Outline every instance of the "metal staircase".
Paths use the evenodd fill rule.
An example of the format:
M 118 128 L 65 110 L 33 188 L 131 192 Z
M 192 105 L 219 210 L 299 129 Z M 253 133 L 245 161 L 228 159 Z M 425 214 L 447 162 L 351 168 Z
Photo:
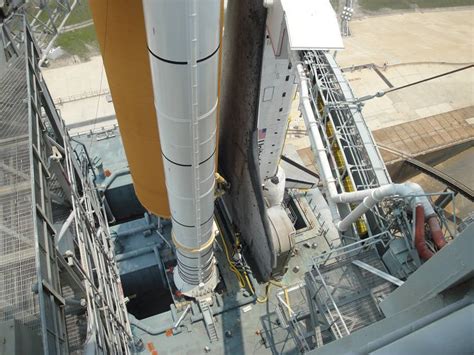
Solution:
M 199 299 L 199 306 L 203 316 L 204 323 L 206 327 L 210 341 L 214 342 L 218 341 L 218 337 L 215 323 L 211 308 L 210 308 L 208 303 L 207 300 L 201 299 Z
M 396 288 L 393 283 L 371 272 L 356 265 L 358 261 L 385 273 L 386 269 L 377 253 L 376 244 L 383 242 L 379 239 L 375 239 L 366 243 L 355 243 L 350 246 L 345 246 L 332 250 L 330 255 L 322 255 L 314 258 L 313 270 L 306 275 L 306 282 L 308 289 L 310 301 L 318 312 L 319 319 L 326 325 L 326 329 L 330 330 L 334 339 L 339 339 L 348 335 L 355 331 L 375 322 L 383 317 L 378 305 L 381 300 Z

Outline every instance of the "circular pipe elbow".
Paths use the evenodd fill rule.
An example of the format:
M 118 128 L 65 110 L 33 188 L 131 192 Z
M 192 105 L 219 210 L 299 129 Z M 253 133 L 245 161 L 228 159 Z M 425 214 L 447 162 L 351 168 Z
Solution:
M 432 216 L 435 216 L 436 214 L 428 197 L 426 196 L 416 196 L 415 198 L 416 204 L 422 204 L 424 208 L 425 218 L 427 219 Z M 411 182 L 407 182 L 403 184 L 400 186 L 405 186 L 409 190 L 405 194 L 405 196 L 412 195 L 423 195 L 426 193 L 423 189 L 419 184 Z

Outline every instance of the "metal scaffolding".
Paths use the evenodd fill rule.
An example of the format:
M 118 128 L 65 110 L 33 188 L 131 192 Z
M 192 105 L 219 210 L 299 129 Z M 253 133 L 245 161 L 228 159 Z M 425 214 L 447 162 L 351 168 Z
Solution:
M 333 58 L 329 53 L 321 51 L 308 51 L 301 54 L 311 83 L 310 95 L 314 114 L 318 121 L 318 127 L 325 146 L 330 164 L 340 192 L 348 192 L 372 189 L 392 182 L 379 151 L 361 113 L 361 107 L 355 98 L 347 82 Z M 353 236 L 363 236 L 366 232 L 369 236 L 386 230 L 383 218 L 378 218 L 384 214 L 377 206 L 374 210 L 373 219 L 368 221 L 366 217 L 361 218 L 353 230 Z M 354 207 L 348 204 L 338 204 L 340 215 L 345 216 Z
M 312 258 L 312 269 L 305 274 L 306 300 L 310 323 L 303 317 L 298 318 L 295 311 L 289 307 L 289 299 L 283 300 L 280 296 L 277 312 L 282 323 L 289 331 L 299 349 L 303 351 L 308 348 L 320 347 L 327 343 L 344 337 L 383 318 L 379 305 L 382 300 L 397 287 L 403 285 L 404 280 L 422 264 L 414 245 L 413 227 L 415 222 L 412 211 L 418 198 L 423 197 L 429 200 L 431 195 L 439 196 L 440 208 L 436 208 L 444 234 L 453 239 L 455 234 L 441 210 L 443 205 L 453 198 L 453 193 L 426 194 L 421 190 L 418 194 L 396 195 L 378 200 L 355 219 L 351 230 L 342 229 L 340 244 L 326 239 L 330 249 Z M 361 114 L 361 101 L 356 99 L 332 56 L 325 51 L 308 51 L 300 53 L 302 62 L 297 64 L 300 77 L 307 80 L 309 90 L 302 90 L 305 100 L 304 113 L 312 111 L 306 125 L 312 125 L 310 137 L 312 147 L 320 161 L 327 159 L 326 168 L 327 176 L 335 178 L 337 192 L 331 192 L 325 185 L 328 204 L 335 201 L 330 199 L 337 194 L 373 191 L 382 186 L 391 184 L 391 180 L 374 140 Z M 350 203 L 337 202 L 337 217 L 343 218 L 356 207 Z
M 80 1 L 76 0 L 33 0 L 24 4 L 21 8 L 17 10 L 17 13 L 24 14 L 30 26 L 31 31 L 39 48 L 41 49 L 39 65 L 41 66 L 54 44 L 59 35 L 62 31 L 71 13 Z
M 114 260 L 114 251 L 104 210 L 94 183 L 93 169 L 83 146 L 73 149 L 63 121 L 56 110 L 38 66 L 41 55 L 24 16 L 17 15 L 4 26 L 10 26 L 6 32 L 22 41 L 8 44 L 13 47 L 7 69 L 0 78 L 0 225 L 0 320 L 17 319 L 41 335 L 44 354 L 61 354 L 93 350 L 99 353 L 130 353 L 131 333 L 117 267 Z
M 363 242 L 359 242 L 332 250 L 330 254 L 322 254 L 313 258 L 313 269 L 305 275 L 311 318 L 315 325 L 323 324 L 323 331 L 330 330 L 333 340 L 338 339 L 379 320 L 383 317 L 378 305 L 385 296 L 394 290 L 395 286 L 393 282 L 400 284 L 400 280 L 392 277 L 392 282 L 388 281 L 383 277 L 387 276 L 385 267 L 377 253 L 376 245 L 384 241 L 378 236 Z

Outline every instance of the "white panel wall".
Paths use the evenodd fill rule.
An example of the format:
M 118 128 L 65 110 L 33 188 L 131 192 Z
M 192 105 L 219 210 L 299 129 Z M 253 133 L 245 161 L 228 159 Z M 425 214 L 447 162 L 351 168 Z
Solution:
M 276 174 L 285 139 L 286 132 L 288 125 L 288 119 L 296 89 L 295 76 L 289 60 L 286 55 L 276 59 L 273 50 L 272 41 L 267 32 L 265 42 L 263 59 L 258 119 L 259 139 L 258 137 L 260 169 L 260 175 L 263 183 L 264 180 L 270 178 Z

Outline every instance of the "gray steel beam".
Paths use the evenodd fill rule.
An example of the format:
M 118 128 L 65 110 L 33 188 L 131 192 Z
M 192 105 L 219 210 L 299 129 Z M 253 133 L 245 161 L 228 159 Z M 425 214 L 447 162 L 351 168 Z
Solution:
M 386 317 L 395 314 L 404 310 L 415 304 L 437 295 L 443 291 L 473 276 L 474 274 L 474 259 L 471 254 L 474 249 L 474 222 L 463 231 L 463 232 L 426 262 L 406 280 L 404 284 L 389 295 L 381 302 L 380 306 Z
M 363 262 L 359 260 L 355 260 L 351 262 L 357 266 L 366 270 L 384 279 L 398 286 L 402 286 L 404 282 L 397 278 L 385 272 Z
M 378 351 L 400 340 L 404 340 L 414 332 L 422 331 L 435 324 L 445 324 L 443 320 L 459 311 L 466 313 L 468 317 L 472 312 L 473 295 L 471 294 L 447 305 L 443 305 L 429 300 L 405 310 L 391 317 L 383 319 L 348 336 L 316 349 L 309 353 L 314 355 L 353 354 L 383 354 L 406 353 L 401 351 L 389 352 Z M 472 346 L 469 327 L 461 329 L 456 326 L 454 334 L 446 330 L 439 334 L 429 332 L 427 337 L 417 339 L 419 351 L 412 351 L 417 354 L 421 350 L 433 353 L 434 350 L 438 354 L 465 353 L 473 353 L 465 350 Z M 464 350 L 460 352 L 452 352 L 453 349 Z M 458 340 L 460 334 L 462 341 Z M 439 341 L 435 342 L 436 337 Z
M 405 354 L 419 354 L 423 353 L 440 354 L 474 354 L 474 342 L 472 341 L 473 331 L 473 327 L 474 305 L 471 304 L 431 323 L 416 329 L 416 324 L 413 330 L 396 340 L 388 344 L 373 352 L 374 355 Z

